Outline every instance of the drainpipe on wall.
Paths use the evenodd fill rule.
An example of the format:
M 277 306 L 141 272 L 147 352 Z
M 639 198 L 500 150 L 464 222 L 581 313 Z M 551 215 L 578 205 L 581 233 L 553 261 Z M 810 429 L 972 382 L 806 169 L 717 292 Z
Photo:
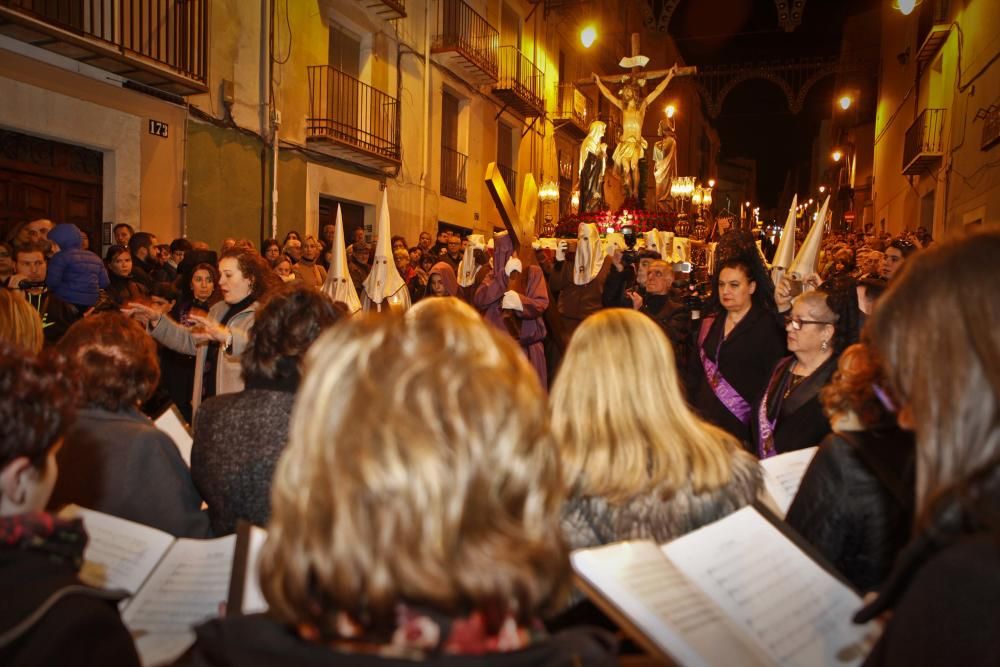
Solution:
M 431 38 L 430 34 L 431 28 L 431 0 L 425 0 L 425 10 L 424 14 L 425 24 L 424 75 L 423 86 L 424 90 L 423 119 L 422 125 L 423 131 L 422 154 L 421 160 L 422 170 L 420 181 L 420 229 L 423 229 L 426 211 L 426 196 L 429 166 L 430 120 L 430 72 L 431 68 L 430 53 Z
M 272 57 L 271 42 L 272 37 L 271 26 L 272 0 L 261 0 L 260 7 L 260 18 L 261 24 L 260 37 L 261 43 L 260 47 L 259 103 L 259 120 L 261 137 L 267 137 L 270 130 L 271 100 L 270 98 Z M 261 243 L 266 238 L 274 234 L 267 234 L 267 215 L 264 209 L 265 201 L 265 184 L 267 147 L 265 142 L 260 154 L 261 162 L 261 210 L 259 230 L 261 237 Z

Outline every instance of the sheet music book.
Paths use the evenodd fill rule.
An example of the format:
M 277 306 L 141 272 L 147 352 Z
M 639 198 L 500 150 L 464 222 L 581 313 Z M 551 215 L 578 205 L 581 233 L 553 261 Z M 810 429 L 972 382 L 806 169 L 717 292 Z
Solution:
M 794 499 L 806 470 L 819 448 L 815 446 L 806 449 L 789 452 L 765 459 L 759 462 L 764 474 L 765 489 L 770 495 L 782 518 L 786 515 Z
M 571 559 L 581 590 L 651 654 L 685 667 L 732 665 L 799 667 L 846 667 L 859 664 L 865 656 L 865 638 L 875 627 L 853 625 L 852 614 L 863 605 L 859 596 L 789 539 L 788 535 L 752 507 L 747 507 L 660 547 L 650 541 L 633 541 L 574 551 Z
M 262 594 L 259 582 L 259 562 L 260 552 L 267 537 L 267 531 L 244 520 L 240 520 L 237 525 L 236 540 L 236 554 L 229 589 L 229 597 L 227 603 L 227 614 L 232 615 L 245 615 L 267 611 L 268 605 Z
M 230 580 L 247 577 L 234 563 L 247 563 L 247 554 L 237 553 L 237 535 L 205 540 L 178 538 L 151 527 L 70 504 L 60 514 L 63 518 L 81 518 L 89 537 L 80 576 L 83 581 L 96 587 L 125 590 L 132 596 L 121 603 L 123 621 L 132 633 L 144 665 L 156 665 L 172 662 L 194 641 L 193 627 L 219 615 L 221 606 L 230 596 Z M 257 527 L 255 538 L 258 553 L 267 533 Z
M 190 427 L 174 404 L 170 405 L 154 422 L 154 425 L 160 430 L 168 434 L 174 442 L 186 464 L 190 469 L 193 439 Z

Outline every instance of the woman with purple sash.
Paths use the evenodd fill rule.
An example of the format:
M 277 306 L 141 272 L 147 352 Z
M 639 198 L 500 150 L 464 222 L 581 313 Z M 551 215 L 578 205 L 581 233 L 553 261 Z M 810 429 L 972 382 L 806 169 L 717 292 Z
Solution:
M 839 352 L 844 348 L 847 337 L 839 326 L 841 309 L 834 304 L 830 294 L 820 291 L 803 293 L 794 301 L 792 309 L 786 317 L 787 347 L 792 354 L 780 360 L 774 367 L 765 392 L 754 412 L 753 424 L 757 455 L 762 459 L 778 454 L 814 446 L 831 432 L 819 399 L 820 390 L 829 382 L 836 368 Z
M 719 305 L 712 314 L 702 320 L 696 334 L 695 358 L 689 364 L 690 371 L 687 383 L 689 402 L 704 419 L 732 434 L 753 452 L 751 428 L 752 408 L 763 393 L 774 365 L 786 352 L 785 343 L 773 304 L 770 282 L 755 252 L 753 257 L 747 254 L 720 262 L 715 291 Z

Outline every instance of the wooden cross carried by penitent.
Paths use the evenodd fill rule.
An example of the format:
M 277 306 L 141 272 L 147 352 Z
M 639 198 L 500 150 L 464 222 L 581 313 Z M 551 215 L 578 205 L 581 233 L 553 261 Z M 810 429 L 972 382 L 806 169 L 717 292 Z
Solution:
M 657 79 L 666 76 L 671 70 L 665 69 L 642 72 L 642 68 L 648 63 L 649 57 L 640 55 L 639 48 L 639 33 L 631 33 L 631 57 L 622 58 L 619 64 L 624 68 L 630 68 L 630 72 L 622 74 L 601 76 L 600 80 L 609 83 L 622 84 L 630 79 L 638 83 L 639 79 L 648 80 Z M 675 70 L 675 76 L 693 76 L 697 74 L 697 66 L 686 66 Z M 576 80 L 576 85 L 593 85 L 593 78 Z

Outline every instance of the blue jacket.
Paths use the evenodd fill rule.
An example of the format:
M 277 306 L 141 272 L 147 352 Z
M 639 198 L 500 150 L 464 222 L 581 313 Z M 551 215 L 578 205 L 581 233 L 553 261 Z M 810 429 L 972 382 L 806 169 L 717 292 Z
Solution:
M 49 232 L 48 238 L 58 244 L 60 249 L 48 262 L 46 281 L 48 288 L 63 300 L 76 305 L 87 307 L 93 306 L 98 300 L 99 290 L 108 286 L 109 280 L 104 264 L 97 255 L 82 248 L 82 239 L 80 230 L 74 224 L 59 224 Z

